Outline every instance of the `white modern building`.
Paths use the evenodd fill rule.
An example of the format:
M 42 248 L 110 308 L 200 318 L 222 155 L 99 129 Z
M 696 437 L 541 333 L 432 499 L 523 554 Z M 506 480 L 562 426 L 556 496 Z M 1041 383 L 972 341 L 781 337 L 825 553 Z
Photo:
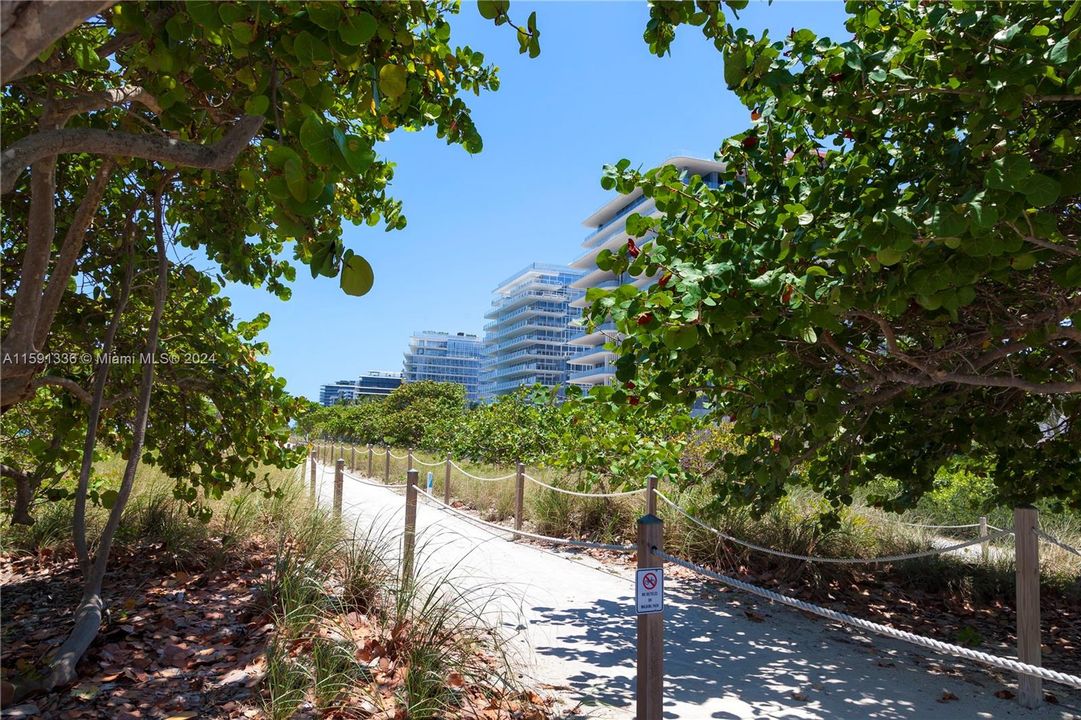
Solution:
M 425 331 L 415 333 L 410 337 L 408 349 L 404 355 L 403 376 L 405 382 L 428 381 L 455 383 L 465 386 L 467 402 L 477 402 L 482 353 L 481 339 L 476 335 L 460 332 L 454 333 Z
M 537 384 L 553 387 L 563 386 L 567 380 L 567 357 L 573 349 L 567 342 L 579 332 L 570 322 L 580 316 L 580 307 L 571 305 L 583 292 L 571 287 L 584 273 L 563 265 L 532 263 L 502 282 L 494 291 L 491 308 L 485 316 L 490 320 L 484 327 L 484 357 L 481 370 L 480 397 L 486 402 L 521 387 Z
M 659 214 L 652 199 L 646 198 L 638 188 L 631 193 L 615 197 L 584 220 L 582 224 L 590 229 L 581 246 L 586 250 L 569 266 L 583 274 L 570 286 L 581 293 L 570 305 L 579 313 L 586 305 L 584 293 L 587 289 L 597 287 L 608 288 L 631 282 L 640 288 L 654 282 L 659 278 L 619 276 L 597 268 L 596 257 L 605 248 L 617 253 L 625 247 L 629 236 L 626 231 L 626 218 L 634 212 L 647 217 Z M 588 333 L 581 332 L 568 341 L 574 350 L 568 359 L 569 368 L 568 381 L 586 388 L 611 383 L 615 372 L 614 364 L 615 354 L 604 347 L 607 342 L 620 340 L 613 322 L 609 320 Z M 707 185 L 714 188 L 719 186 L 718 173 L 724 170 L 723 163 L 676 155 L 662 164 L 675 166 L 684 172 L 688 178 L 693 175 L 701 176 Z M 575 326 L 580 327 L 581 317 L 573 321 Z
M 398 372 L 373 371 L 363 374 L 354 380 L 340 380 L 335 383 L 322 385 L 320 389 L 319 401 L 322 406 L 329 406 L 344 402 L 353 402 L 364 397 L 388 395 L 402 383 L 402 374 Z

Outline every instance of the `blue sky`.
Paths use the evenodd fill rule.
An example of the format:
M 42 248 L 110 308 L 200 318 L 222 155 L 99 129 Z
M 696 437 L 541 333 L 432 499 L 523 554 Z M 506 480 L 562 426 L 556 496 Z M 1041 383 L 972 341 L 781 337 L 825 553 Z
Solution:
M 409 334 L 419 330 L 480 332 L 495 284 L 532 261 L 566 263 L 581 253 L 582 220 L 611 197 L 599 185 L 601 167 L 625 157 L 648 168 L 677 153 L 711 158 L 722 139 L 749 126 L 748 112 L 724 86 L 720 53 L 694 28 L 682 28 L 668 58 L 650 56 L 642 37 L 649 10 L 643 2 L 518 2 L 511 3 L 511 17 L 522 21 L 536 9 L 543 53 L 536 60 L 519 55 L 513 31 L 481 19 L 472 3 L 463 3 L 461 14 L 452 18 L 452 43 L 471 46 L 500 68 L 500 91 L 467 98 L 485 142 L 483 152 L 473 156 L 436 138 L 433 131 L 395 134 L 383 147 L 383 154 L 397 165 L 391 192 L 403 201 L 408 227 L 388 234 L 380 228 L 349 228 L 344 244 L 369 259 L 377 275 L 373 290 L 361 299 L 343 295 L 335 278 L 311 279 L 308 269 L 299 267 L 291 301 L 281 302 L 261 290 L 235 286 L 229 289 L 238 319 L 269 311 L 273 321 L 260 337 L 271 345 L 270 362 L 288 382 L 289 392 L 317 398 L 318 385 L 371 370 L 400 370 Z M 756 2 L 740 13 L 740 24 L 756 32 L 767 26 L 774 38 L 804 27 L 835 38 L 846 36 L 842 2 L 774 2 L 772 6 Z

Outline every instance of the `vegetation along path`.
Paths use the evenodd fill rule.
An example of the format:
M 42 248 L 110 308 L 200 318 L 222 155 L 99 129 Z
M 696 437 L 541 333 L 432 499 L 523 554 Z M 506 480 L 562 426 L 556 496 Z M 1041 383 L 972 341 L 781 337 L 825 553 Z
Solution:
M 959 719 L 964 718 L 1064 718 L 1081 711 L 1081 695 L 1055 686 L 1060 703 L 1029 711 L 993 694 L 1001 686 L 983 669 L 899 643 L 811 620 L 797 612 L 723 590 L 669 568 L 665 621 L 665 717 L 690 719 L 801 718 Z M 417 515 L 419 573 L 447 571 L 490 598 L 488 612 L 500 614 L 499 622 L 510 637 L 509 650 L 524 682 L 558 692 L 582 717 L 623 719 L 633 717 L 635 662 L 635 621 L 633 603 L 633 571 L 627 563 L 604 563 L 584 554 L 552 550 L 527 542 L 515 542 L 452 514 L 421 497 Z M 403 495 L 347 475 L 343 493 L 344 515 L 355 520 L 361 535 L 372 525 L 401 528 L 404 514 Z M 319 466 L 319 501 L 330 506 L 333 489 L 333 469 Z

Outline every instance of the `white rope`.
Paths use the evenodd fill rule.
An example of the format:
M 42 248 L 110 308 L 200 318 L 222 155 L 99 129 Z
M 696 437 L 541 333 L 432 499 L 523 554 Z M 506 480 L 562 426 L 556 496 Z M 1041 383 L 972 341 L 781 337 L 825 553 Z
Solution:
M 516 530 L 482 520 L 474 517 L 442 502 L 421 488 L 419 494 L 433 502 L 442 509 L 458 516 L 477 525 L 513 535 L 518 535 L 550 543 L 623 552 L 636 552 L 636 545 L 624 545 L 608 544 L 560 538 L 532 533 L 521 530 Z
M 354 481 L 360 484 L 376 487 L 390 489 L 403 489 L 407 487 L 407 484 L 387 484 L 380 482 L 375 482 L 357 477 L 345 472 L 345 476 Z
M 360 484 L 389 489 L 403 489 L 407 487 L 407 484 L 389 484 L 363 479 L 352 474 L 351 472 L 343 470 L 343 476 Z M 330 468 L 327 464 L 321 463 L 317 463 L 321 469 L 321 477 L 328 473 L 333 474 L 334 470 Z
M 659 498 L 686 518 L 704 529 L 724 539 L 760 552 L 802 561 L 838 564 L 866 564 L 895 562 L 938 555 L 1001 538 L 1010 535 L 1012 531 L 1002 531 L 951 546 L 916 553 L 870 558 L 833 558 L 801 555 L 769 548 L 736 538 L 706 524 L 683 509 L 659 491 L 654 491 Z
M 388 450 L 386 454 L 389 454 L 391 458 L 399 460 L 403 460 L 408 459 L 408 454 L 406 455 L 398 456 Z
M 832 620 L 924 647 L 939 653 L 948 654 L 978 662 L 1005 670 L 1057 682 L 1081 689 L 1081 677 L 1059 672 L 928 638 L 825 608 L 713 572 L 703 567 L 654 549 L 654 553 L 665 560 L 740 590 L 801 610 Z
M 556 492 L 579 497 L 586 497 L 609 498 L 634 495 L 645 492 L 646 488 L 641 488 L 633 490 L 627 491 L 604 493 L 590 493 L 574 491 L 554 486 L 540 481 L 526 474 L 524 478 L 539 486 Z
M 516 477 L 517 473 L 512 473 L 504 476 L 492 478 L 487 478 L 474 475 L 463 469 L 453 461 L 451 461 L 452 466 L 464 475 L 475 480 L 482 481 L 491 482 L 504 481 Z
M 1035 531 L 1038 536 L 1068 552 L 1081 557 L 1081 551 L 1066 544 L 1060 540 L 1036 527 Z
M 895 521 L 898 524 L 916 528 L 927 529 L 967 529 L 980 527 L 979 523 L 969 524 L 946 525 L 924 524 Z
M 414 456 L 414 461 L 420 465 L 427 467 L 438 467 L 443 465 L 443 462 L 429 463 L 422 461 L 418 457 Z

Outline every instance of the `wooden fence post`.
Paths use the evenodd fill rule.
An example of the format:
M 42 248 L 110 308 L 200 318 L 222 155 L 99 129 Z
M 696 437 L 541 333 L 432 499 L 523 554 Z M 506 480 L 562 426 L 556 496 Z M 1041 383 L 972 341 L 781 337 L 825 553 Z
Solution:
M 444 501 L 445 504 L 449 505 L 451 500 L 451 456 L 448 452 L 446 456 L 445 465 L 445 473 L 443 493 Z
M 979 536 L 985 539 L 988 535 L 988 525 L 986 516 L 980 516 L 978 521 L 979 527 Z M 989 542 L 985 541 L 981 544 L 981 558 L 983 563 L 986 564 L 989 559 Z
M 356 451 L 356 447 L 351 442 L 350 447 L 351 452 L 350 463 L 350 471 L 355 473 L 356 467 L 355 459 Z
M 316 488 L 317 466 L 317 451 L 313 448 L 310 455 L 310 499 L 314 502 L 316 499 Z
M 1038 526 L 1038 511 L 1031 507 L 1019 507 L 1014 509 L 1014 527 L 1017 605 L 1016 609 L 1018 658 L 1021 662 L 1041 667 L 1040 613 L 1039 592 L 1040 573 L 1037 536 L 1035 531 Z M 1034 708 L 1041 706 L 1043 698 L 1042 679 L 1019 673 L 1018 700 L 1023 707 Z
M 413 447 L 409 447 L 407 450 L 407 471 L 414 469 Z
M 414 468 L 407 471 L 406 505 L 405 510 L 405 525 L 403 539 L 402 570 L 402 579 L 403 585 L 412 582 L 413 576 L 417 505 L 417 483 L 418 473 Z
M 637 659 L 636 720 L 662 720 L 663 689 L 663 612 L 637 615 Z M 654 554 L 654 550 L 663 548 L 663 521 L 655 515 L 649 514 L 638 519 L 638 544 L 637 553 L 639 569 L 664 567 L 662 560 Z
M 367 444 L 367 477 L 372 477 L 373 469 L 373 448 L 371 444 Z
M 338 458 L 335 463 L 334 487 L 333 500 L 333 513 L 336 518 L 341 518 L 342 512 L 342 502 L 344 471 L 344 459 Z
M 656 475 L 649 475 L 647 479 L 646 500 L 646 515 L 656 515 L 657 497 L 656 498 L 657 480 Z
M 389 445 L 386 449 L 384 468 L 384 482 L 389 484 L 390 478 L 390 469 L 391 459 Z
M 520 462 L 516 462 L 516 486 L 515 509 L 515 521 L 514 526 L 516 531 L 521 529 L 523 520 L 524 498 L 524 464 Z M 514 539 L 518 539 L 522 536 L 516 534 Z

